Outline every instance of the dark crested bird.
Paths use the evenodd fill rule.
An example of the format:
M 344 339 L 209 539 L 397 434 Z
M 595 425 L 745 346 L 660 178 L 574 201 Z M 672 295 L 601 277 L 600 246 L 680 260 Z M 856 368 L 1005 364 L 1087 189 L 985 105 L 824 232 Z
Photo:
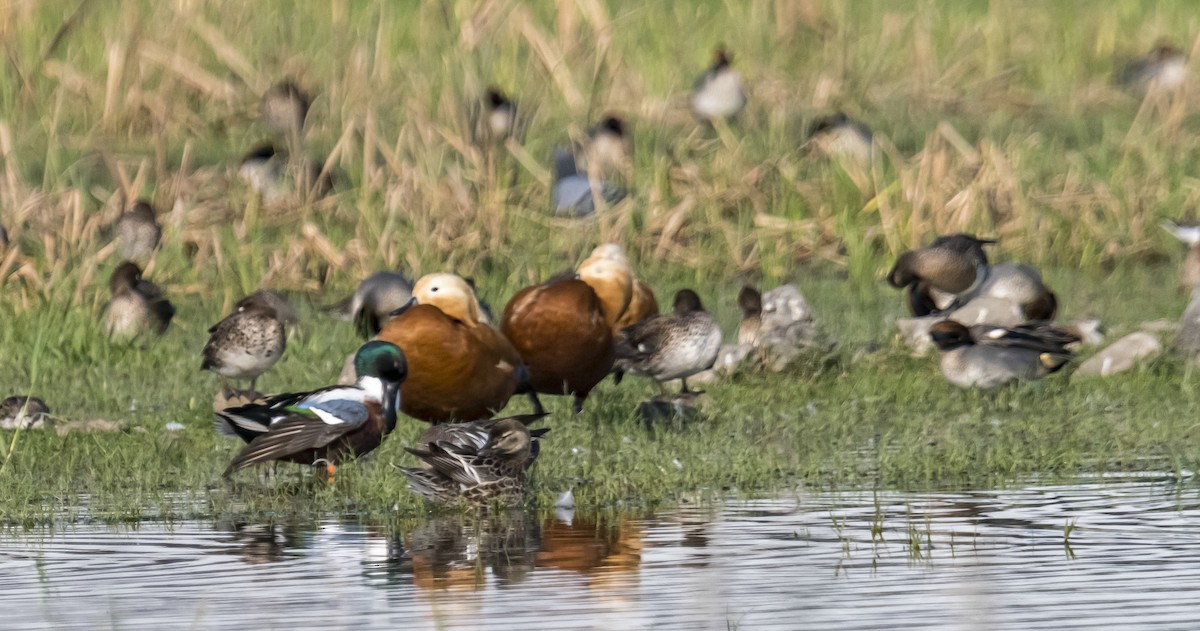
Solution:
M 147 261 L 158 246 L 162 235 L 162 228 L 156 219 L 155 211 L 148 201 L 140 200 L 133 204 L 129 211 L 119 217 L 116 224 L 116 231 L 120 253 L 123 259 L 130 260 Z
M 552 204 L 558 217 L 584 217 L 594 214 L 597 208 L 596 203 L 597 197 L 609 205 L 616 204 L 624 198 L 625 192 L 620 188 L 601 180 L 593 180 L 585 173 L 579 173 L 574 156 L 567 148 L 560 147 L 555 150 L 553 162 L 553 171 L 554 179 L 551 192 Z
M 737 299 L 742 315 L 737 334 L 737 344 L 754 345 L 758 338 L 762 323 L 762 315 L 763 307 L 761 294 L 755 287 L 745 286 L 739 291 Z
M 413 491 L 433 502 L 447 504 L 462 500 L 477 504 L 499 501 L 518 501 L 524 494 L 527 478 L 527 470 L 532 458 L 534 441 L 526 424 L 519 418 L 499 419 L 489 428 L 486 443 L 480 448 L 443 442 L 429 443 L 425 449 L 405 448 L 408 452 L 420 458 L 425 466 L 401 469 Z
M 528 389 L 529 373 L 513 344 L 486 321 L 472 287 L 462 278 L 452 274 L 439 273 L 423 276 L 414 286 L 412 296 L 414 303 L 397 311 L 379 333 L 378 339 L 394 343 L 404 351 L 409 363 L 409 376 L 402 388 L 402 411 L 412 417 L 431 423 L 487 419 L 504 407 L 518 388 Z
M 949 382 L 958 387 L 987 389 L 1020 380 L 1039 379 L 1061 369 L 1073 356 L 1066 346 L 1079 341 L 1078 336 L 1064 330 L 1043 325 L 1024 325 L 1012 328 L 988 325 L 966 326 L 954 320 L 947 320 L 934 324 L 930 330 L 930 336 L 939 351 L 941 371 Z
M 619 321 L 629 305 L 633 290 L 632 274 L 627 263 L 621 260 L 593 257 L 584 262 L 576 273 L 555 276 L 543 283 L 524 288 L 512 297 L 504 309 L 500 330 L 510 340 L 529 370 L 533 392 L 548 394 L 570 394 L 574 396 L 573 410 L 578 413 L 591 390 L 606 376 L 612 367 L 614 358 L 614 324 Z
M 250 380 L 250 392 L 255 392 L 256 380 L 279 361 L 286 349 L 286 327 L 270 298 L 265 293 L 257 292 L 238 301 L 233 312 L 209 329 L 210 337 L 202 351 L 203 359 L 200 370 L 209 370 L 220 375 L 223 379 Z
M 649 377 L 657 382 L 666 395 L 664 382 L 681 379 L 681 392 L 688 393 L 686 378 L 712 367 L 719 353 L 723 337 L 719 326 L 713 317 L 705 311 L 698 295 L 693 290 L 685 289 L 675 293 L 673 313 L 652 317 L 625 329 L 616 349 L 617 370 Z
M 395 428 L 400 401 L 399 387 L 406 377 L 407 367 L 403 351 L 389 342 L 371 341 L 360 347 L 355 356 L 356 384 L 348 386 L 332 386 L 309 392 L 276 395 L 263 402 L 224 410 L 216 414 L 216 427 L 219 433 L 238 436 L 248 443 L 233 459 L 223 474 L 226 478 L 240 469 L 264 462 L 279 460 L 314 466 L 324 465 L 330 473 L 344 458 L 363 455 L 377 448 L 385 437 Z
M 808 142 L 824 155 L 835 158 L 846 159 L 862 164 L 869 163 L 874 153 L 874 141 L 872 132 L 865 124 L 852 118 L 840 111 L 830 115 L 819 118 L 810 125 L 808 132 Z
M 128 341 L 148 333 L 160 335 L 166 331 L 175 313 L 175 309 L 158 286 L 142 278 L 142 270 L 132 261 L 124 261 L 113 271 L 109 282 L 111 297 L 105 309 L 105 332 L 114 341 Z
M 905 289 L 910 312 L 918 316 L 942 311 L 959 305 L 961 296 L 968 294 L 980 286 L 986 278 L 989 270 L 988 261 L 982 246 L 995 242 L 960 233 L 938 237 L 929 246 L 901 253 L 886 279 L 893 287 Z
M 706 71 L 695 82 L 691 99 L 691 107 L 695 116 L 702 121 L 713 121 L 732 118 L 742 111 L 747 102 L 741 74 L 731 66 L 732 57 L 723 47 L 718 47 L 714 54 L 714 61 Z

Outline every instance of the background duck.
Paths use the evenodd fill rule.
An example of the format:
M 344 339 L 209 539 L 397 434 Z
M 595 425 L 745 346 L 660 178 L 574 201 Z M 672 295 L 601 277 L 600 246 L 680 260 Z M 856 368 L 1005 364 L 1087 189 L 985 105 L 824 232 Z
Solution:
M 129 211 L 123 214 L 117 219 L 116 230 L 120 254 L 125 260 L 147 261 L 158 246 L 162 235 L 162 227 L 157 221 L 153 207 L 147 201 L 139 200 L 133 204 Z
M 666 394 L 664 382 L 681 379 L 681 393 L 688 393 L 686 378 L 712 367 L 718 356 L 723 338 L 720 328 L 714 318 L 705 311 L 698 295 L 690 289 L 683 289 L 675 294 L 672 314 L 655 316 L 625 329 L 616 349 L 618 370 L 648 376 L 656 381 Z
M 731 65 L 732 57 L 722 46 L 715 51 L 713 64 L 695 81 L 691 102 L 692 111 L 698 119 L 711 122 L 720 119 L 732 118 L 742 111 L 747 102 L 741 75 Z
M 490 428 L 486 444 L 479 450 L 465 446 L 438 442 L 430 443 L 426 449 L 405 448 L 408 452 L 420 458 L 428 467 L 400 468 L 413 491 L 431 501 L 442 504 L 449 504 L 461 499 L 474 503 L 486 503 L 499 500 L 515 501 L 524 495 L 527 477 L 526 471 L 531 461 L 533 440 L 526 425 L 517 418 L 500 419 Z
M 413 281 L 402 273 L 390 271 L 379 271 L 370 275 L 360 283 L 351 296 L 328 308 L 343 318 L 353 320 L 363 337 L 372 337 L 378 334 L 393 312 L 407 304 L 412 299 Z
M 874 144 L 873 135 L 869 127 L 839 111 L 831 115 L 819 118 L 810 125 L 808 133 L 808 142 L 821 153 L 831 158 L 844 159 L 860 164 L 869 164 L 874 153 Z
M 311 392 L 279 395 L 268 399 L 265 403 L 232 408 L 216 414 L 217 431 L 241 437 L 249 442 L 232 460 L 222 475 L 227 478 L 239 469 L 268 461 L 279 460 L 312 466 L 325 465 L 330 472 L 345 457 L 363 455 L 375 449 L 395 427 L 400 387 L 407 373 L 406 359 L 401 349 L 387 342 L 371 341 L 360 347 L 354 359 L 358 378 L 354 386 L 333 386 Z
M 50 410 L 46 403 L 39 398 L 25 395 L 17 395 L 6 398 L 0 404 L 0 429 L 8 430 L 19 429 L 36 429 L 44 426 L 50 414 Z
M 432 423 L 486 419 L 504 406 L 528 374 L 516 349 L 508 340 L 483 320 L 478 302 L 469 284 L 457 275 L 440 273 L 423 276 L 413 288 L 414 304 L 401 310 L 380 330 L 379 339 L 393 343 L 403 349 L 409 361 L 409 376 L 402 388 L 402 411 L 412 417 Z
M 211 370 L 225 379 L 250 380 L 250 393 L 256 392 L 256 380 L 279 361 L 286 349 L 287 338 L 285 325 L 269 298 L 263 294 L 256 292 L 238 302 L 233 312 L 209 329 L 210 337 L 202 351 L 203 359 L 200 370 Z
M 976 289 L 961 296 L 959 302 L 966 304 L 982 299 L 997 299 L 1007 301 L 1017 306 L 1025 321 L 1052 321 L 1057 314 L 1058 304 L 1057 296 L 1045 286 L 1040 272 L 1031 266 L 1017 263 L 1003 263 L 990 266 L 986 278 Z
M 286 136 L 294 151 L 298 146 L 297 140 L 302 137 L 311 102 L 311 96 L 290 80 L 285 80 L 270 87 L 262 97 L 261 108 L 263 121 L 271 131 Z
M 987 325 L 980 325 L 969 328 L 955 320 L 946 320 L 932 325 L 930 336 L 939 351 L 941 371 L 949 382 L 963 388 L 991 388 L 1023 379 L 1039 379 L 1060 369 L 1071 359 L 1072 354 L 1065 346 L 1079 341 L 1078 337 L 1064 330 L 1042 325 L 1033 325 L 1011 328 Z
M 587 142 L 583 152 L 588 173 L 593 176 L 601 176 L 616 175 L 627 178 L 631 174 L 633 149 L 632 138 L 628 131 L 628 126 L 624 119 L 614 114 L 608 114 L 589 130 Z
M 1187 78 L 1187 61 L 1182 51 L 1171 43 L 1159 42 L 1147 55 L 1129 64 L 1122 74 L 1122 81 L 1129 89 L 1143 93 L 1175 90 L 1182 86 Z
M 513 344 L 529 369 L 532 388 L 537 393 L 574 395 L 574 411 L 578 413 L 591 390 L 612 368 L 614 357 L 614 326 L 627 308 L 632 296 L 632 275 L 627 264 L 622 261 L 604 258 L 591 258 L 581 266 L 577 275 L 561 275 L 541 284 L 523 288 L 509 301 L 502 316 L 501 331 Z
M 511 98 L 498 88 L 493 86 L 488 88 L 481 99 L 470 108 L 469 114 L 472 125 L 472 133 L 477 144 L 500 143 L 517 133 L 518 115 L 517 105 Z
M 886 278 L 893 287 L 905 289 L 907 302 L 910 312 L 915 316 L 927 315 L 949 309 L 957 304 L 959 295 L 969 293 L 982 284 L 988 273 L 988 259 L 981 246 L 995 242 L 964 234 L 939 236 L 927 247 L 902 252 Z
M 761 294 L 755 287 L 745 286 L 739 292 L 737 299 L 742 315 L 737 334 L 737 344 L 754 346 L 758 338 L 762 323 L 762 315 L 763 307 Z
M 1181 268 L 1179 285 L 1181 290 L 1190 294 L 1195 286 L 1200 283 L 1200 224 L 1194 218 L 1180 221 L 1163 220 L 1162 227 L 1189 247 Z
M 596 200 L 597 196 L 609 205 L 616 204 L 624 198 L 625 191 L 602 180 L 593 180 L 588 175 L 579 172 L 574 155 L 567 149 L 561 147 L 555 150 L 553 161 L 554 179 L 551 192 L 551 200 L 557 217 L 583 217 L 591 215 L 596 211 Z
M 158 286 L 143 279 L 141 269 L 132 261 L 124 261 L 113 271 L 109 282 L 111 298 L 105 309 L 105 330 L 110 339 L 117 341 L 127 341 L 149 332 L 160 335 L 166 331 L 175 313 L 175 309 Z

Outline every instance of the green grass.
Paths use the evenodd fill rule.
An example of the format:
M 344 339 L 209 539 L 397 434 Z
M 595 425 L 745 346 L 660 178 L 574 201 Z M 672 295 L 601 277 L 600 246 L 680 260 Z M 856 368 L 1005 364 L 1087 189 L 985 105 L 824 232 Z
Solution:
M 1180 248 L 1156 223 L 1181 214 L 1198 199 L 1191 167 L 1200 157 L 1195 91 L 1145 103 L 1111 83 L 1115 72 L 1162 37 L 1189 49 L 1200 22 L 1187 2 L 1034 3 L 806 2 L 618 5 L 565 2 L 528 9 L 510 2 L 209 2 L 178 9 L 157 2 L 83 3 L 76 19 L 63 23 L 75 4 L 17 3 L 0 11 L 6 61 L 0 73 L 0 219 L 18 246 L 0 254 L 0 392 L 38 393 L 63 420 L 118 419 L 131 430 L 122 434 L 0 436 L 13 455 L 0 470 L 0 517 L 9 524 L 44 520 L 87 501 L 87 515 L 104 519 L 290 511 L 406 514 L 421 508 L 386 464 L 410 462 L 402 449 L 422 428 L 406 422 L 368 464 L 346 466 L 332 489 L 282 479 L 278 490 L 245 474 L 233 490 L 217 478 L 236 446 L 211 432 L 211 403 L 218 379 L 197 369 L 207 329 L 243 294 L 261 285 L 288 290 L 302 302 L 302 332 L 261 386 L 277 392 L 329 384 L 358 343 L 350 327 L 317 313 L 375 269 L 401 267 L 416 275 L 445 269 L 477 277 L 482 295 L 498 309 L 520 287 L 574 265 L 599 241 L 621 241 L 663 303 L 680 287 L 695 287 L 732 335 L 739 284 L 797 281 L 842 348 L 838 362 L 817 374 L 749 375 L 708 388 L 716 405 L 686 432 L 643 430 L 632 411 L 650 384 L 603 385 L 578 419 L 557 401 L 534 490 L 543 505 L 567 487 L 589 505 L 647 504 L 798 485 L 940 486 L 998 482 L 1034 472 L 1195 468 L 1195 375 L 1171 357 L 1107 382 L 1063 378 L 988 395 L 954 390 L 940 378 L 933 359 L 911 359 L 890 340 L 901 297 L 879 280 L 897 251 L 959 229 L 1001 238 L 996 258 L 1045 264 L 1068 318 L 1093 313 L 1118 334 L 1150 319 L 1176 320 L 1185 302 L 1173 287 Z M 286 75 L 317 92 L 305 145 L 313 157 L 335 152 L 339 191 L 331 199 L 266 208 L 225 171 L 266 132 L 256 117 L 258 93 Z M 98 320 L 115 260 L 103 231 L 133 196 L 153 197 L 167 230 L 148 277 L 163 285 L 180 311 L 167 336 L 147 346 L 115 347 L 103 339 Z M 568 224 L 549 219 L 543 165 L 552 150 L 610 109 L 632 118 L 636 156 L 630 200 L 599 221 Z M 730 48 L 753 93 L 748 111 L 720 137 L 694 125 L 681 97 L 720 41 Z M 844 170 L 801 147 L 807 122 L 839 107 L 875 128 L 885 155 L 869 174 Z M 532 121 L 524 149 L 490 156 L 466 143 L 465 106 L 491 82 L 514 94 Z M 168 420 L 185 424 L 183 432 L 163 432 Z M 851 360 L 871 343 L 884 350 Z

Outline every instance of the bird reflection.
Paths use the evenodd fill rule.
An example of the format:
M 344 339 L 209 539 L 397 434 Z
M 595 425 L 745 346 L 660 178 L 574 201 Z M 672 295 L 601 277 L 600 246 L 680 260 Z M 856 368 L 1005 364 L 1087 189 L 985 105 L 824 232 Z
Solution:
M 541 545 L 536 557 L 536 566 L 558 569 L 578 573 L 588 577 L 591 584 L 596 585 L 608 583 L 612 579 L 635 574 L 640 564 L 643 545 L 643 530 L 640 522 L 621 515 L 612 518 L 584 519 L 577 518 L 567 523 L 552 517 L 543 523 Z
M 278 562 L 303 556 L 303 549 L 307 547 L 311 532 L 316 528 L 315 524 L 306 525 L 293 521 L 282 523 L 255 524 L 240 522 L 218 522 L 214 529 L 229 534 L 227 541 L 236 545 L 236 553 L 245 563 L 258 564 Z

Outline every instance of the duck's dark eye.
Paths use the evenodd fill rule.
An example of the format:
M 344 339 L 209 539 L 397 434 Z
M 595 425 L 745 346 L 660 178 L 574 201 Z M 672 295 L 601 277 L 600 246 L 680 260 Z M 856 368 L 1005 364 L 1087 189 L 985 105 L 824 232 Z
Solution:
M 437 287 L 433 287 L 432 289 L 431 287 L 431 292 L 435 293 L 439 290 L 438 289 Z

